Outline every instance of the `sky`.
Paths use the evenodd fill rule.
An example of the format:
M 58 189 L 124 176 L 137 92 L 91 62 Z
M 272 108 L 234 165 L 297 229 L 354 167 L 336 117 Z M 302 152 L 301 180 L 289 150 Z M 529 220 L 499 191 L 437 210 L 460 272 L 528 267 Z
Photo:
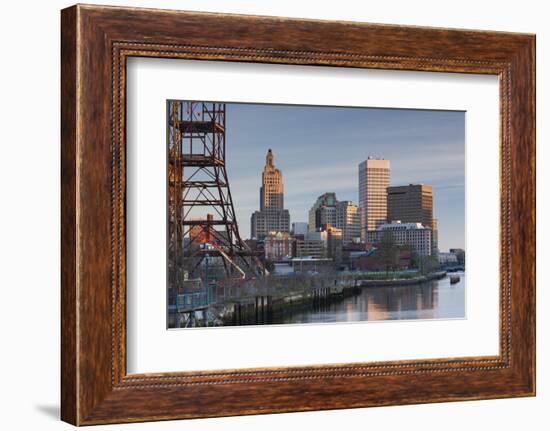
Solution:
M 250 215 L 259 208 L 259 192 L 266 153 L 270 147 L 274 154 L 274 163 L 283 173 L 285 208 L 290 211 L 291 222 L 307 222 L 309 210 L 319 195 L 334 191 L 338 200 L 350 200 L 358 204 L 358 164 L 370 156 L 380 157 L 390 161 L 390 185 L 406 185 L 410 183 L 422 183 L 434 186 L 434 215 L 439 221 L 439 251 L 446 251 L 450 248 L 465 248 L 465 112 L 418 110 L 330 107 L 290 105 L 236 104 L 229 102 L 226 106 L 226 165 L 241 237 L 250 238 Z

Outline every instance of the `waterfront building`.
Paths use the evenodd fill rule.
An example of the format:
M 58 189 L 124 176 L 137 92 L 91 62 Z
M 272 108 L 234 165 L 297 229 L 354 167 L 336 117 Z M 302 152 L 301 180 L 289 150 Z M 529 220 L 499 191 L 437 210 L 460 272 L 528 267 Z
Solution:
M 342 239 L 343 243 L 350 243 L 360 237 L 360 224 L 359 209 L 357 205 L 350 201 L 338 201 L 334 192 L 329 192 L 319 196 L 309 212 L 309 231 L 314 232 L 326 225 L 330 225 L 334 227 L 342 230 Z
M 328 258 L 297 257 L 291 260 L 293 271 L 296 273 L 304 272 L 327 273 L 332 273 L 334 270 L 334 263 L 332 259 Z
M 457 256 L 458 264 L 463 265 L 465 265 L 465 253 L 464 249 L 458 248 L 451 248 L 449 251 Z
M 271 232 L 264 238 L 264 252 L 265 258 L 274 261 L 279 261 L 291 259 L 293 256 L 293 248 L 294 238 L 289 233 L 283 232 Z
M 438 256 L 439 264 L 442 265 L 457 265 L 459 262 L 456 254 L 451 252 L 440 252 Z
M 318 231 L 319 232 L 309 232 L 303 238 L 296 238 L 296 257 L 301 258 L 306 258 L 323 259 L 327 258 L 327 249 L 326 245 L 327 241 L 327 233 Z
M 326 250 L 324 241 L 321 240 L 306 239 L 302 240 L 296 240 L 296 257 L 303 258 L 307 257 L 310 258 L 314 258 L 318 259 L 322 258 L 326 258 Z
M 366 241 L 375 244 L 380 243 L 385 232 L 391 232 L 395 245 L 399 246 L 410 245 L 419 256 L 427 256 L 431 255 L 431 229 L 425 227 L 420 223 L 401 223 L 401 221 L 393 221 L 395 222 L 382 224 L 375 230 L 369 230 L 366 234 L 367 236 Z
M 374 271 L 381 271 L 386 269 L 386 265 L 383 260 L 380 259 L 376 249 L 368 252 L 352 252 L 348 257 L 346 261 L 348 267 L 353 270 Z M 412 256 L 410 251 L 406 250 L 398 250 L 396 261 L 393 266 L 393 270 L 404 270 L 411 267 Z
M 252 214 L 251 219 L 251 238 L 262 239 L 271 231 L 288 233 L 290 230 L 290 216 L 288 210 L 284 209 L 284 185 L 282 172 L 274 165 L 274 156 L 270 148 L 266 156 L 266 161 L 262 175 L 262 185 L 260 188 L 260 209 Z
M 325 258 L 330 259 L 335 262 L 342 262 L 343 234 L 342 229 L 337 228 L 329 224 L 325 224 L 314 232 L 308 232 L 305 236 L 299 235 L 295 236 L 295 256 L 302 258 Z
M 399 220 L 403 223 L 420 223 L 425 227 L 432 229 L 432 254 L 437 254 L 438 245 L 437 242 L 438 237 L 437 232 L 437 221 L 434 217 L 433 210 L 433 189 L 431 185 L 421 184 L 410 184 L 408 185 L 387 187 L 387 216 L 389 221 L 395 220 Z
M 360 220 L 361 238 L 365 240 L 367 231 L 374 230 L 382 224 L 387 222 L 387 189 L 390 183 L 390 160 L 378 159 L 370 157 L 359 164 L 359 174 L 358 178 L 359 194 Z

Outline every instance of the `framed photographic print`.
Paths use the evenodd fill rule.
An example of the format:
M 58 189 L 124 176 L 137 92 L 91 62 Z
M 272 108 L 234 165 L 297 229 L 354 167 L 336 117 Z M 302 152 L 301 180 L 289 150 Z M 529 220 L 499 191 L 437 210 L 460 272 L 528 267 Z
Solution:
M 62 10 L 62 420 L 81 425 L 527 396 L 535 395 L 535 39 L 534 35 L 81 5 Z

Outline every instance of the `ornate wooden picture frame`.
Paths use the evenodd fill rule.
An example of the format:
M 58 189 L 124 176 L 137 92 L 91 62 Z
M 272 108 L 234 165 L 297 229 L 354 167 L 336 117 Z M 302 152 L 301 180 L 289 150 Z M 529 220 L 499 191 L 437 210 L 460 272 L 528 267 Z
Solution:
M 62 232 L 61 419 L 80 425 L 360 407 L 525 396 L 535 395 L 535 35 L 414 27 L 110 7 L 77 5 L 62 11 L 61 42 Z M 126 154 L 126 60 L 132 56 L 204 60 L 398 70 L 452 72 L 498 75 L 500 84 L 501 213 L 500 226 L 500 352 L 499 356 L 360 363 L 276 368 L 146 374 L 126 374 L 126 234 L 125 230 Z

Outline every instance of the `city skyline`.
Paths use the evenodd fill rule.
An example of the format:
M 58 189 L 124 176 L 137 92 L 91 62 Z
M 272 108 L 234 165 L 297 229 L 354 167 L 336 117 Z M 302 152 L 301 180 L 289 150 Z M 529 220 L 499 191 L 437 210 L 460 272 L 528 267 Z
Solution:
M 443 310 L 445 316 L 464 314 L 465 252 L 461 250 L 437 255 L 437 222 L 434 217 L 433 200 L 437 202 L 438 188 L 445 189 L 440 195 L 451 200 L 448 214 L 455 216 L 459 207 L 464 207 L 463 191 L 453 195 L 453 190 L 463 188 L 464 167 L 444 164 L 449 160 L 463 159 L 463 120 L 447 113 L 301 106 L 233 105 L 221 102 L 173 101 L 167 104 L 167 221 L 167 327 L 172 328 L 281 324 L 367 320 L 372 317 L 361 301 L 366 292 L 382 283 L 389 296 L 393 296 L 394 287 L 414 284 L 433 291 L 436 296 L 457 291 L 452 311 Z M 453 233 L 463 239 L 463 215 Z M 439 226 L 443 227 L 450 220 L 436 208 L 435 215 L 442 218 Z M 426 186 L 389 187 L 402 183 L 431 183 Z M 457 250 L 462 245 L 459 239 L 448 244 Z M 289 233 L 291 225 L 302 233 Z M 410 318 L 423 318 L 416 310 Z M 387 319 L 400 318 L 399 314 L 392 313 Z M 389 211 L 397 221 L 387 220 Z M 362 233 L 361 217 L 367 230 Z
M 439 111 L 275 105 L 242 104 L 227 103 L 227 122 L 232 125 L 227 130 L 227 166 L 241 236 L 250 237 L 250 214 L 259 208 L 258 190 L 260 186 L 267 150 L 272 148 L 276 165 L 284 173 L 285 207 L 290 211 L 290 222 L 308 222 L 308 210 L 322 193 L 335 192 L 339 201 L 348 200 L 359 205 L 357 180 L 358 165 L 370 156 L 383 157 L 391 162 L 390 186 L 414 184 L 430 184 L 434 191 L 434 216 L 439 219 L 439 249 L 444 250 L 451 248 L 464 248 L 464 185 L 465 181 L 464 162 L 464 113 L 456 111 Z M 348 146 L 341 146 L 341 141 L 353 143 Z M 334 146 L 340 151 L 331 151 Z

